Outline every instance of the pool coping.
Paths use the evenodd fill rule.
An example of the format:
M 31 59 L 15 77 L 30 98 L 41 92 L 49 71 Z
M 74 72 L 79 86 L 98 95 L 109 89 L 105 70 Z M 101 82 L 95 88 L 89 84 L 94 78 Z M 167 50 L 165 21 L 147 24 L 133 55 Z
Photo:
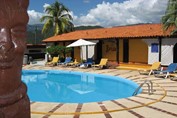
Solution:
M 136 96 L 130 97 L 125 99 L 121 99 L 115 100 L 106 101 L 91 103 L 91 105 L 100 106 L 101 109 L 100 110 L 90 109 L 92 110 L 88 109 L 89 110 L 85 111 L 85 108 L 83 108 L 84 105 L 86 106 L 90 103 L 84 104 L 74 104 L 77 107 L 72 110 L 72 113 L 71 111 L 67 111 L 68 109 L 65 111 L 60 112 L 62 111 L 53 110 L 55 111 L 49 110 L 47 111 L 39 109 L 37 110 L 32 107 L 31 113 L 32 115 L 51 116 L 57 116 L 57 117 L 65 115 L 70 116 L 90 115 L 97 114 L 104 114 L 105 117 L 112 115 L 112 113 L 116 113 L 123 111 L 130 111 L 134 110 L 137 111 L 140 107 L 140 109 L 148 107 L 149 108 L 155 108 L 151 106 L 153 106 L 157 104 L 157 103 L 161 104 L 161 103 L 166 96 L 168 90 L 161 85 L 162 81 L 167 81 L 161 78 L 160 79 L 154 78 L 160 81 L 160 85 L 159 82 L 153 82 L 153 85 L 154 83 L 156 91 L 154 92 L 158 94 L 156 95 L 147 95 L 147 86 L 144 86 L 143 89 L 143 93 L 141 93 Z M 135 78 L 131 79 L 132 75 L 127 78 L 139 84 L 140 84 L 140 82 L 144 81 L 144 80 L 153 78 L 155 77 L 151 76 L 140 76 L 139 78 L 139 75 Z M 114 106 L 111 110 L 108 106 L 113 102 L 117 104 L 122 105 L 123 108 L 118 108 L 114 109 Z M 111 72 L 112 71 L 114 72 L 114 70 L 106 70 L 108 72 L 101 71 L 96 72 L 94 73 L 103 74 L 107 74 Z M 62 70 L 64 68 L 53 67 L 55 68 L 49 67 L 42 67 L 42 69 L 60 69 Z M 123 104 L 129 101 L 128 100 L 130 101 L 134 101 L 134 102 L 139 104 L 132 105 Z M 146 99 L 144 104 L 136 100 L 137 98 L 140 99 L 138 98 Z M 32 106 L 35 104 L 41 103 L 39 102 L 34 102 L 36 103 L 31 103 L 31 107 Z M 114 76 L 120 76 L 124 74 L 122 74 L 114 74 Z M 83 70 L 85 72 L 90 72 L 90 70 L 86 70 L 80 69 Z M 51 103 L 42 103 L 39 105 L 43 104 L 45 105 Z M 37 66 L 33 68 L 30 69 L 36 69 L 39 67 Z M 67 104 L 63 104 L 69 107 L 70 106 L 67 102 Z M 147 99 L 151 100 L 148 103 L 147 101 L 146 103 Z M 55 106 L 59 105 L 61 103 L 57 103 Z M 172 114 L 172 116 L 176 116 L 176 114 L 173 115 L 171 112 L 170 115 Z M 74 69 L 70 68 L 71 69 L 66 68 L 69 70 L 73 70 Z M 135 113 L 131 113 L 136 116 L 137 114 Z M 159 111 L 159 112 L 161 111 L 157 109 L 154 111 Z M 74 70 L 75 72 L 76 71 L 78 70 Z M 41 67 L 38 68 L 41 69 Z M 169 115 L 169 113 L 166 114 Z M 117 68 L 116 70 L 118 71 Z M 137 78 L 137 77 L 138 77 L 138 81 Z M 84 109 L 83 111 L 81 110 Z M 64 69 L 66 69 L 65 67 Z M 153 115 L 152 113 L 151 115 Z M 140 78 L 140 81 L 139 80 Z M 126 102 L 125 101 L 126 99 Z M 128 107 L 129 106 L 131 107 Z
M 132 107 L 119 109 L 116 109 L 104 111 L 98 111 L 92 112 L 94 111 L 90 112 L 57 112 L 53 113 L 45 112 L 41 112 L 31 111 L 32 114 L 36 114 L 49 115 L 74 115 L 89 114 L 98 114 L 115 112 L 127 110 L 129 110 L 133 109 L 147 106 L 158 102 L 162 100 L 167 94 L 166 90 L 162 87 L 157 84 L 157 85 L 163 89 L 164 93 L 161 97 L 151 102 L 149 102 L 143 105 L 140 105 Z M 78 103 L 71 103 L 72 104 L 80 104 Z M 141 92 L 140 94 L 137 95 L 141 96 Z M 94 103 L 98 103 L 96 102 L 91 102 Z M 110 101 L 112 100 L 108 100 L 106 101 Z M 70 104 L 70 103 L 66 103 L 66 104 Z M 129 98 L 131 98 L 130 96 Z M 119 98 L 118 100 L 120 100 Z M 87 104 L 89 104 L 88 102 Z

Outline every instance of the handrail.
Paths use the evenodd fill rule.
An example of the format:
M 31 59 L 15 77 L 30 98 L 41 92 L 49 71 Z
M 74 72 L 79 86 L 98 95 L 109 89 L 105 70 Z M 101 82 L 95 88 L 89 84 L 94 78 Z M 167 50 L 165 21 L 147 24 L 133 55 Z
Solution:
M 148 88 L 148 92 L 149 96 L 151 93 L 152 95 L 155 90 L 153 90 L 153 84 L 151 80 L 145 80 L 144 82 L 140 84 L 138 88 L 134 91 L 133 96 L 137 95 L 138 92 L 141 87 L 145 84 L 147 84 Z

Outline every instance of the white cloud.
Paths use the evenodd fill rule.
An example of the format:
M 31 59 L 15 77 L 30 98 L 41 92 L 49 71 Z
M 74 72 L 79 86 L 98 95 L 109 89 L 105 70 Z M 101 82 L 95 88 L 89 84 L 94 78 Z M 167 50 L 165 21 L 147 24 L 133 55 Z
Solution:
M 40 19 L 44 14 L 39 12 L 37 12 L 34 10 L 28 10 L 29 19 L 29 23 L 27 24 L 41 24 Z
M 90 10 L 87 15 L 82 16 L 75 19 L 74 20 L 74 24 L 77 25 L 100 25 L 105 27 L 109 27 L 114 26 L 131 24 L 144 23 L 159 23 L 161 18 L 164 13 L 166 9 L 168 0 L 129 0 L 122 3 L 120 3 L 116 2 L 111 4 L 108 2 L 102 2 L 102 4 L 98 4 L 96 8 Z
M 111 4 L 112 3 L 106 2 L 101 2 L 103 3 L 97 5 L 96 8 L 89 10 L 88 14 L 80 16 L 76 16 L 72 11 L 71 14 L 73 17 L 73 22 L 75 26 L 86 25 L 98 25 L 102 26 L 107 27 L 115 26 L 132 24 L 143 23 L 159 23 L 161 18 L 164 14 L 166 9 L 168 0 L 128 0 L 121 3 L 115 2 Z M 30 21 L 29 24 L 33 24 L 40 23 L 39 20 L 42 16 L 45 13 L 40 13 L 33 10 L 29 10 L 28 13 L 30 17 Z M 46 4 L 42 7 L 46 8 L 49 4 Z M 86 0 L 84 1 L 88 1 L 90 0 Z
M 45 11 L 46 7 L 48 7 L 50 4 L 45 3 L 43 6 L 44 10 L 43 13 L 35 11 L 36 10 L 28 10 L 29 19 L 29 23 L 27 24 L 42 24 L 42 22 L 40 22 L 40 18 L 45 15 Z
M 49 6 L 51 5 L 46 3 L 43 5 L 44 11 L 45 13 L 45 9 Z

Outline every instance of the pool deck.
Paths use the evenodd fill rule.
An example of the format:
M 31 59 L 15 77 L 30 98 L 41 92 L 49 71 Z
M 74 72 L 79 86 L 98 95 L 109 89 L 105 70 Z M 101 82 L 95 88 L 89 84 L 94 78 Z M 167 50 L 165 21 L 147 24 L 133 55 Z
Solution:
M 35 102 L 31 102 L 31 117 L 34 118 L 119 118 L 172 118 L 176 118 L 177 116 L 177 81 L 173 81 L 169 79 L 157 78 L 152 75 L 150 76 L 144 75 L 140 75 L 138 71 L 136 70 L 129 69 L 127 68 L 126 70 L 120 69 L 107 69 L 99 70 L 91 68 L 84 69 L 67 67 L 56 66 L 52 67 L 47 67 L 40 65 L 28 65 L 23 67 L 23 69 L 27 69 L 34 70 L 32 69 L 49 70 L 60 70 L 77 71 L 93 73 L 104 74 L 123 77 L 131 80 L 139 84 L 143 83 L 146 79 L 152 81 L 153 83 L 153 88 L 155 91 L 150 96 L 148 93 L 148 87 L 146 83 L 142 88 L 143 88 L 143 92 L 142 93 L 135 96 L 123 99 L 106 101 L 89 103 L 78 104 L 64 103 L 51 103 Z

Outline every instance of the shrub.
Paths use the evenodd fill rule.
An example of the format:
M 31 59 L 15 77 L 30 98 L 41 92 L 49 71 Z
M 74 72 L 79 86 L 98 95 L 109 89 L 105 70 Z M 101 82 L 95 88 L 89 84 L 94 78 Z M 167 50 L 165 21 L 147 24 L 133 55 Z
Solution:
M 72 48 L 68 48 L 64 46 L 61 46 L 57 45 L 55 46 L 51 46 L 46 49 L 47 54 L 48 52 L 53 58 L 53 56 L 57 56 L 60 55 L 60 57 L 64 56 L 66 54 L 70 53 L 72 50 Z

